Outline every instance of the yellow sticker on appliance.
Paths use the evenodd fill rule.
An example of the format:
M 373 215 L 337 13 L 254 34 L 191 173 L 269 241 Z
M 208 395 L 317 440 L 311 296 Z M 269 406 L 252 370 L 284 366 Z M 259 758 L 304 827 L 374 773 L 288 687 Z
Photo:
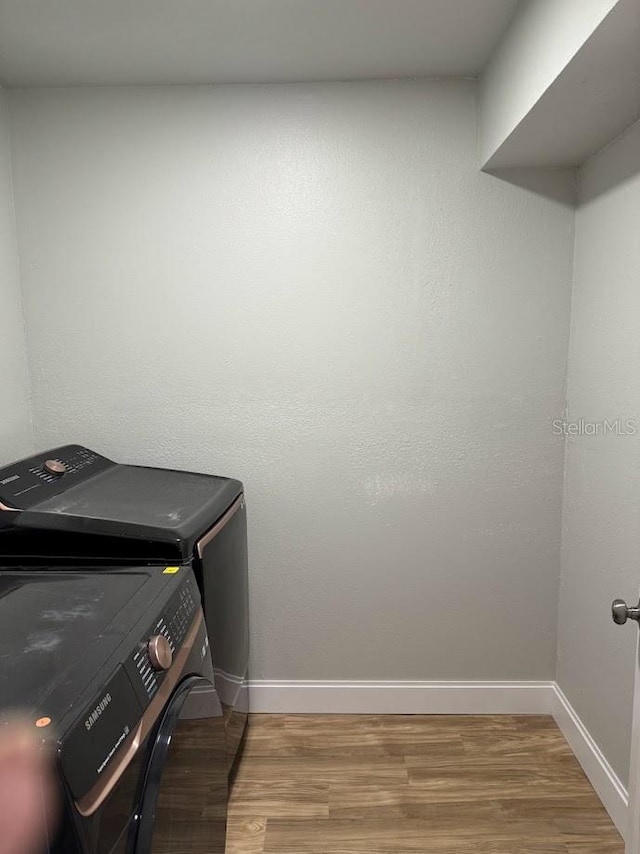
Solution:
M 163 574 L 175 574 L 180 571 L 180 567 L 178 566 L 167 566 L 163 572 Z

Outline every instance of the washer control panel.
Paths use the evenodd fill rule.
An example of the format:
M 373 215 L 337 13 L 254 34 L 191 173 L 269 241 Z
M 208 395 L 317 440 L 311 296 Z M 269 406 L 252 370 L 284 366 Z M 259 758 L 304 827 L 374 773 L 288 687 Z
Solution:
M 187 579 L 172 598 L 164 612 L 147 629 L 125 667 L 141 702 L 146 706 L 154 697 L 163 681 L 165 672 L 169 670 L 186 637 L 200 604 L 200 597 L 193 573 L 188 573 Z
M 75 444 L 54 449 L 15 463 L 0 469 L 0 503 L 6 508 L 14 510 L 26 509 L 55 496 L 114 465 L 112 461 L 87 448 Z
M 133 734 L 144 717 L 153 726 L 160 719 L 169 696 L 162 695 L 163 682 L 169 695 L 185 674 L 185 655 L 181 655 L 186 639 L 194 627 L 199 626 L 193 641 L 195 650 L 206 643 L 206 628 L 199 620 L 200 597 L 193 571 L 187 566 L 170 567 L 154 566 L 147 570 L 152 577 L 114 616 L 103 634 L 96 639 L 87 658 L 78 650 L 79 663 L 72 679 L 60 679 L 59 701 L 46 709 L 59 727 L 59 733 L 50 736 L 57 741 L 60 763 L 74 798 L 79 801 L 92 791 L 100 778 L 116 774 L 114 767 L 123 755 L 122 751 L 131 747 Z M 102 662 L 98 651 L 103 637 L 106 657 Z M 156 694 L 157 703 L 151 705 Z

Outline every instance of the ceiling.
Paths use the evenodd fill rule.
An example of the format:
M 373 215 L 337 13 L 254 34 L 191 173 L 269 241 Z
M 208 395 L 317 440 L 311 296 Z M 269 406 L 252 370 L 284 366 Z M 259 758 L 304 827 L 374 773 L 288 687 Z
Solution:
M 477 76 L 489 58 L 517 4 L 517 0 L 0 0 L 0 84 L 7 86 L 44 86 L 283 82 L 434 76 Z

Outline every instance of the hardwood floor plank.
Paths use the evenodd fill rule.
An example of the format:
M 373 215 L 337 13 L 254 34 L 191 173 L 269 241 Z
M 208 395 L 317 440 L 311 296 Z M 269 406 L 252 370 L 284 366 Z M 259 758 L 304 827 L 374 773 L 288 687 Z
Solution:
M 611 840 L 604 841 L 602 840 L 596 840 L 589 843 L 579 842 L 568 842 L 566 846 L 567 854 L 624 854 L 624 846 L 621 841 Z
M 269 786 L 292 781 L 299 783 L 326 783 L 344 781 L 352 782 L 377 780 L 380 784 L 387 783 L 401 784 L 408 782 L 408 772 L 402 757 L 352 756 L 320 756 L 311 754 L 294 756 L 270 757 L 254 757 L 246 753 L 237 773 L 236 783 L 241 784 L 251 781 Z
M 589 836 L 595 839 L 606 838 L 612 827 L 610 818 L 594 794 L 585 791 L 577 794 L 547 798 L 521 799 L 509 800 L 500 802 L 503 813 L 509 820 L 526 820 L 534 822 L 544 821 L 549 823 L 566 838 L 567 843 L 579 837 Z
M 431 826 L 446 829 L 456 829 L 459 825 L 463 811 L 466 823 L 492 826 L 501 820 L 505 815 L 501 804 L 496 801 L 483 801 L 475 803 L 450 802 L 446 803 L 429 803 L 425 801 L 420 791 L 407 786 L 399 789 L 384 789 L 374 784 L 366 785 L 332 784 L 329 790 L 329 815 L 331 819 L 346 819 L 354 821 L 367 822 L 378 820 L 392 821 L 410 818 L 433 822 Z
M 267 822 L 266 817 L 242 817 L 235 815 L 232 810 L 228 820 L 227 831 L 226 854 L 263 854 Z M 203 847 L 203 854 L 207 850 Z
M 547 757 L 558 756 L 573 757 L 573 753 L 559 730 L 544 729 L 538 732 L 527 729 L 514 729 L 513 731 L 498 733 L 486 733 L 478 732 L 461 734 L 461 740 L 466 754 L 470 756 L 481 756 L 487 758 L 498 756 L 516 757 L 521 756 L 529 757 L 538 755 Z
M 246 780 L 233 787 L 230 800 L 230 809 L 234 816 L 255 816 L 257 811 L 272 818 L 284 818 L 300 819 L 329 817 L 329 786 L 324 784 L 294 781 L 279 781 L 268 786 L 254 780 Z

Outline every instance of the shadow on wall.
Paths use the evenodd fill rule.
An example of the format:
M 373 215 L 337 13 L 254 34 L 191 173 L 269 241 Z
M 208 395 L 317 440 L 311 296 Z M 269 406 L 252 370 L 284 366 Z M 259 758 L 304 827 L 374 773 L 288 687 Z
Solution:
M 543 168 L 511 168 L 484 170 L 488 174 L 501 180 L 571 207 L 575 207 L 577 196 L 576 168 L 568 167 L 555 169 Z M 566 176 L 566 180 L 559 180 L 560 175 Z
M 587 186 L 581 186 L 580 204 L 584 204 L 622 184 L 627 182 L 640 175 L 640 121 L 637 121 L 626 130 L 615 140 L 608 145 L 617 145 L 617 157 L 611 158 L 607 170 L 597 170 L 593 175 Z

